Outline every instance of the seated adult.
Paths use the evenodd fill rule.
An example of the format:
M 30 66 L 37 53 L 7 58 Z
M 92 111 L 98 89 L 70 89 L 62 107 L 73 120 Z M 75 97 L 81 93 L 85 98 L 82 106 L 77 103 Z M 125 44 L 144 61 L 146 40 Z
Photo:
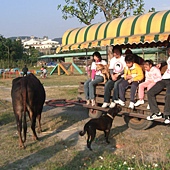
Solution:
M 122 54 L 122 48 L 120 46 L 116 45 L 117 46 L 113 46 L 113 58 L 111 58 L 110 63 L 109 69 L 110 71 L 111 79 L 108 80 L 105 85 L 104 92 L 104 102 L 102 106 L 104 108 L 108 107 L 109 106 L 111 108 L 115 107 L 116 103 L 118 103 L 118 87 L 119 83 L 124 79 L 120 77 L 123 73 L 124 68 L 126 65 L 124 56 Z M 113 92 L 112 101 L 110 104 L 110 97 L 112 89 L 113 89 Z
M 164 118 L 165 118 L 164 122 L 165 124 L 169 124 L 170 122 L 170 42 L 167 47 L 167 52 L 169 57 L 168 57 L 167 61 L 167 65 L 168 65 L 166 70 L 162 77 L 162 80 L 157 82 L 147 93 L 149 106 L 150 106 L 150 110 L 152 115 L 147 117 L 147 120 L 151 120 L 158 119 L 162 118 L 162 113 L 161 113 L 159 108 L 158 107 L 156 99 L 156 95 L 160 93 L 165 87 L 166 89 L 165 101 L 164 112 Z M 161 68 L 161 64 L 158 64 L 157 67 Z

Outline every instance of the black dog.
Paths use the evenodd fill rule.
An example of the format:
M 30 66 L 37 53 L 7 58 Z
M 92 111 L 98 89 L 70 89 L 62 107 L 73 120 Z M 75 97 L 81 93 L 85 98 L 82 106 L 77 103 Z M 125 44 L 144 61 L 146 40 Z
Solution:
M 91 148 L 91 144 L 94 139 L 96 135 L 96 129 L 99 130 L 104 131 L 106 142 L 109 143 L 108 139 L 111 127 L 112 127 L 112 123 L 114 119 L 115 116 L 122 110 L 121 107 L 116 105 L 114 108 L 110 109 L 109 109 L 107 114 L 104 114 L 98 118 L 92 119 L 85 124 L 84 128 L 85 129 L 78 134 L 81 136 L 85 135 L 86 131 L 88 136 L 87 143 L 87 147 L 91 150 L 92 150 Z

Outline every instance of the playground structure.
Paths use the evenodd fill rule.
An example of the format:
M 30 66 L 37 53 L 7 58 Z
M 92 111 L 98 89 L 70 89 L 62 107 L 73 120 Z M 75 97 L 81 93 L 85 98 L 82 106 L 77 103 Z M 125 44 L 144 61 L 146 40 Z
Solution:
M 74 74 L 74 69 L 76 69 L 80 74 L 84 74 L 83 73 L 77 65 L 72 62 L 61 62 L 63 63 L 58 63 L 51 72 L 50 75 L 51 75 L 57 70 L 58 75 L 61 75 L 61 73 L 66 73 L 64 74 L 68 75 Z

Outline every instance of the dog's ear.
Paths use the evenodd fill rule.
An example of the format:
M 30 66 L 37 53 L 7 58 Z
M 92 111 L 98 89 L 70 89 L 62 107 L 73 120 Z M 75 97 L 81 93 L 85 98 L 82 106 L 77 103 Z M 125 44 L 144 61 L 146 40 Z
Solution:
M 117 106 L 113 107 L 115 108 L 110 108 L 108 111 L 108 112 L 110 115 L 114 115 L 115 112 L 116 114 Z
M 121 106 L 116 104 L 116 106 L 115 106 L 118 112 L 119 112 L 123 109 L 122 108 Z
M 122 107 L 121 106 L 117 106 L 117 108 L 119 111 L 118 112 L 122 111 Z
M 116 116 L 122 109 L 120 105 L 119 107 L 116 103 L 116 106 L 114 108 L 110 108 L 108 111 L 108 113 L 112 115 L 112 116 L 115 115 Z

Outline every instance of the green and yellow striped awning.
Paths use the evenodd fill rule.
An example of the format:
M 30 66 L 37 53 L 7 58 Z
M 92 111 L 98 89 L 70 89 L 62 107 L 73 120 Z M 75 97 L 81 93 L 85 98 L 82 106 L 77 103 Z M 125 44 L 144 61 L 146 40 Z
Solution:
M 108 22 L 100 23 L 87 26 L 81 28 L 77 28 L 69 30 L 65 32 L 62 38 L 62 43 L 61 47 L 57 49 L 57 52 L 62 51 L 66 51 L 70 50 L 90 48 L 103 46 L 114 45 L 129 45 L 134 46 L 138 45 L 141 46 L 145 44 L 156 43 L 161 43 L 167 41 L 168 37 L 170 34 L 170 10 L 165 10 L 167 11 L 151 12 L 137 16 L 133 16 L 126 18 L 118 18 Z

